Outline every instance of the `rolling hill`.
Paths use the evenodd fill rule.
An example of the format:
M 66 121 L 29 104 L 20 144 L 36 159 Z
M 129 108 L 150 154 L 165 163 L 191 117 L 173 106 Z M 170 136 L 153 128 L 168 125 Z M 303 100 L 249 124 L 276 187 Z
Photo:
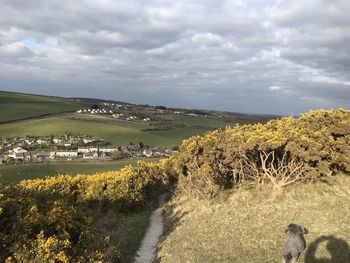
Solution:
M 5 123 L 15 121 L 48 116 L 55 114 L 66 112 L 72 112 L 80 108 L 85 106 L 90 105 L 90 103 L 73 99 L 67 99 L 63 98 L 19 93 L 0 91 L 0 123 Z
M 136 105 L 118 101 L 84 98 L 66 98 L 0 91 L 0 138 L 9 138 L 31 136 L 48 136 L 52 135 L 61 136 L 66 133 L 90 135 L 104 140 L 111 144 L 118 145 L 124 145 L 141 142 L 145 145 L 156 147 L 162 149 L 180 145 L 183 139 L 196 135 L 202 135 L 208 131 L 237 123 L 249 123 L 264 122 L 276 116 L 263 116 L 190 109 L 169 109 L 163 106 L 154 107 L 147 105 Z M 40 177 L 57 174 L 61 172 L 73 174 L 78 173 L 92 173 L 96 171 L 105 171 L 118 168 L 123 165 L 134 161 L 123 160 L 110 163 L 103 162 L 95 166 L 84 163 L 57 163 L 49 167 L 45 164 L 37 164 L 33 167 L 25 166 L 6 165 L 6 167 L 0 167 L 0 181 L 7 182 L 17 182 L 23 179 Z M 123 114 L 123 118 L 115 118 L 110 114 L 92 114 L 88 112 L 79 115 L 76 110 L 90 109 L 93 105 Z M 137 120 L 129 121 L 125 120 L 131 116 L 136 116 Z M 149 122 L 141 121 L 145 118 L 150 118 Z M 79 169 L 72 169 L 75 165 Z
M 126 116 L 139 116 L 139 121 L 127 121 L 123 119 L 116 119 L 109 115 L 76 114 L 78 109 L 89 109 L 92 105 L 112 109 L 102 103 L 113 102 L 108 100 L 77 98 L 65 98 L 7 92 L 0 92 L 0 137 L 61 135 L 65 132 L 87 134 L 104 139 L 114 144 L 123 144 L 143 142 L 144 144 L 163 148 L 177 146 L 184 139 L 197 134 L 203 134 L 207 131 L 237 123 L 248 123 L 265 122 L 273 116 L 245 115 L 210 111 L 182 110 L 182 114 L 173 114 L 181 109 L 162 111 L 148 105 L 136 105 L 119 102 L 129 106 L 122 108 L 118 108 L 118 112 L 122 112 Z M 153 120 L 147 123 L 140 120 L 147 116 Z M 190 112 L 201 112 L 196 114 Z

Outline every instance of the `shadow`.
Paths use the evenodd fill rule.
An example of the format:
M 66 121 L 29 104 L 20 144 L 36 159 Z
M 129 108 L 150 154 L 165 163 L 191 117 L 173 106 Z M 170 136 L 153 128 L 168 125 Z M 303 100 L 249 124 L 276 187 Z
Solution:
M 304 262 L 307 263 L 343 263 L 350 262 L 350 251 L 349 246 L 346 241 L 335 237 L 331 235 L 332 236 L 322 236 L 313 241 L 308 248 L 305 254 Z M 321 257 L 317 257 L 316 253 L 317 249 L 322 243 L 326 243 L 326 248 L 331 257 L 329 258 Z
M 163 211 L 163 218 L 164 226 L 162 235 L 158 243 L 159 244 L 164 240 L 180 225 L 181 225 L 183 217 L 189 212 L 178 210 L 178 206 L 175 204 L 170 202 L 170 203 L 166 204 L 166 208 Z M 154 256 L 156 256 L 153 262 L 156 263 L 160 263 L 162 259 L 158 256 L 158 254 L 160 247 L 158 246 Z M 173 198 L 175 190 L 175 186 L 169 193 L 167 197 L 166 202 L 167 202 Z

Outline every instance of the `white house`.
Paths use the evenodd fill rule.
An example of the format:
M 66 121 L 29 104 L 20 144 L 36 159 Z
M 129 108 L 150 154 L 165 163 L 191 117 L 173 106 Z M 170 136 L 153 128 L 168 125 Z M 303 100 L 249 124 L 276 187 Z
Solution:
M 78 152 L 76 151 L 57 151 L 56 153 L 56 157 L 76 157 L 78 156 Z
M 109 148 L 105 147 L 107 148 L 99 148 L 99 151 L 102 152 L 107 152 L 112 153 L 110 152 L 118 151 L 118 149 L 116 148 Z
M 90 152 L 98 152 L 99 150 L 99 148 L 97 147 L 90 147 L 88 148 Z
M 50 152 L 50 159 L 55 159 L 56 157 L 56 152 Z
M 89 148 L 85 148 L 79 147 L 77 151 L 80 153 L 86 153 L 90 152 L 90 149 Z
M 39 140 L 38 138 L 36 142 L 39 144 L 46 144 L 47 142 L 47 140 L 41 139 L 39 137 Z
M 13 152 L 16 153 L 21 153 L 22 154 L 27 152 L 28 151 L 20 147 L 15 147 L 14 149 L 13 147 Z
M 14 153 L 11 149 L 7 155 L 9 158 L 16 158 L 16 153 Z
M 88 152 L 83 154 L 83 159 L 96 159 L 98 158 L 98 154 L 97 152 L 91 153 L 93 152 Z
M 55 144 L 58 144 L 62 142 L 62 139 L 56 138 L 54 138 L 53 141 Z
M 25 139 L 25 143 L 29 145 L 33 144 L 34 142 L 34 140 L 32 139 Z
M 85 138 L 84 137 L 83 142 L 86 144 L 90 143 L 94 141 L 94 139 L 89 139 Z
M 148 149 L 144 149 L 142 153 L 142 155 L 148 157 L 149 158 L 153 156 L 153 151 Z

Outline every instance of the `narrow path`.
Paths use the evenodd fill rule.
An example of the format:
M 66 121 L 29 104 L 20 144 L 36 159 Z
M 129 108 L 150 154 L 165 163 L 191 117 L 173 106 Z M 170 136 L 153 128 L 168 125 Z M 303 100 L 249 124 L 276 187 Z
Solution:
M 157 247 L 158 242 L 161 235 L 163 231 L 163 221 L 161 211 L 163 205 L 164 205 L 166 194 L 162 194 L 159 199 L 159 206 L 152 214 L 150 220 L 150 225 L 143 239 L 140 247 L 136 254 L 134 262 L 137 263 L 152 263 L 155 258 L 155 254 Z

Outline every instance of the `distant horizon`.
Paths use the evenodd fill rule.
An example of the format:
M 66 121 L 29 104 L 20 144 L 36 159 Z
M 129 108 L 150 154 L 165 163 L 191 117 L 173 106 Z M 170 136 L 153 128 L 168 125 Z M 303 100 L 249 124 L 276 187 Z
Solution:
M 220 110 L 205 108 L 198 108 L 180 107 L 163 104 L 159 103 L 160 104 L 151 104 L 139 102 L 132 102 L 119 99 L 105 98 L 99 97 L 101 98 L 91 97 L 84 97 L 68 96 L 52 95 L 44 93 L 40 94 L 36 93 L 31 93 L 19 91 L 1 90 L 0 91 L 1 92 L 17 93 L 20 94 L 37 96 L 50 97 L 68 99 L 86 99 L 91 100 L 112 101 L 124 103 L 128 103 L 139 106 L 146 105 L 153 107 L 159 106 L 163 106 L 169 109 L 174 109 L 195 110 L 212 111 L 221 112 L 225 112 L 235 114 L 249 115 L 264 116 L 278 117 L 293 116 L 299 116 L 297 115 L 283 115 L 266 113 L 246 112 L 234 111 L 224 110 Z
M 0 89 L 12 91 L 68 97 L 113 98 L 133 103 L 160 104 L 183 108 L 199 108 L 232 112 L 243 112 L 249 114 L 298 115 L 313 109 L 350 108 L 350 98 L 350 21 L 347 16 L 350 11 L 350 1 L 336 0 L 329 2 L 314 0 L 305 1 L 299 0 L 253 0 L 249 1 L 235 0 L 204 1 L 186 0 L 170 1 L 148 0 L 93 1 L 89 0 L 64 2 L 56 0 L 30 0 L 26 1 L 1 1 L 0 6 Z

